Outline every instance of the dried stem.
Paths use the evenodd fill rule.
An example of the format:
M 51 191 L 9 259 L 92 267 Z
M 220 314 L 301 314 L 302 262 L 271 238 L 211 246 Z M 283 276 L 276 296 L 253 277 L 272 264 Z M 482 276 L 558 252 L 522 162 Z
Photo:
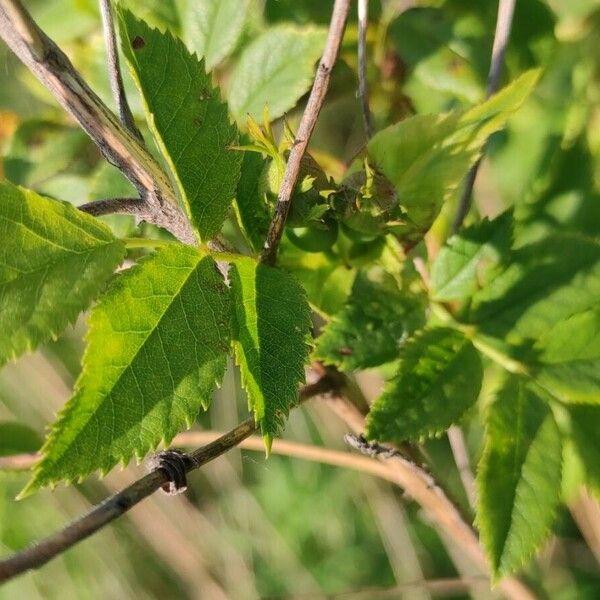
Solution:
M 50 560 L 91 535 L 125 513 L 131 508 L 155 492 L 169 481 L 163 469 L 158 469 L 141 478 L 123 490 L 106 499 L 88 513 L 54 534 L 26 549 L 0 561 L 0 583 L 8 580 L 31 569 L 39 568 Z M 254 418 L 251 417 L 217 439 L 189 454 L 191 460 L 187 463 L 186 471 L 190 472 L 211 461 L 239 444 L 257 429 Z M 318 380 L 299 389 L 299 398 L 301 402 L 318 395 L 330 392 L 340 384 L 340 379 L 334 374 L 325 371 Z
M 440 528 L 477 564 L 489 574 L 489 565 L 480 545 L 476 532 L 463 517 L 456 505 L 452 503 L 440 486 L 436 483 L 430 474 L 398 452 L 382 453 L 375 452 L 379 459 L 385 462 L 391 470 L 392 481 L 404 489 L 407 495 L 419 504 L 436 524 Z M 354 404 L 340 394 L 334 394 L 327 401 L 331 409 L 357 434 L 364 432 L 365 417 Z M 534 600 L 537 596 L 521 581 L 515 577 L 506 577 L 497 584 L 508 597 L 514 600 Z
M 108 75 L 112 93 L 117 107 L 121 122 L 133 135 L 143 142 L 143 138 L 135 123 L 134 118 L 126 97 L 120 66 L 117 40 L 113 17 L 111 0 L 99 0 L 99 3 L 103 27 L 105 44 L 107 55 L 107 63 Z
M 290 152 L 278 198 L 274 216 L 271 222 L 261 257 L 262 262 L 272 265 L 275 263 L 278 248 L 283 232 L 291 201 L 292 196 L 300 171 L 302 159 L 305 153 L 328 89 L 331 73 L 337 59 L 343 36 L 350 7 L 351 0 L 335 0 L 328 35 L 323 53 L 309 98 L 297 132 L 293 146 Z
M 475 510 L 476 502 L 476 491 L 475 480 L 471 466 L 467 447 L 463 433 L 459 425 L 452 425 L 448 431 L 448 438 L 453 456 L 470 506 Z
M 179 210 L 175 193 L 165 173 L 136 137 L 121 125 L 118 119 L 85 82 L 62 51 L 36 24 L 19 0 L 0 0 L 0 36 L 17 56 L 48 89 L 62 106 L 70 113 L 96 144 L 107 160 L 119 168 L 135 186 L 148 209 L 146 219 L 168 230 L 185 243 L 192 244 L 197 242 L 194 231 Z
M 499 0 L 498 11 L 491 61 L 487 84 L 486 97 L 490 96 L 496 92 L 499 86 L 501 72 L 512 25 L 515 4 L 515 0 Z M 473 189 L 481 161 L 481 157 L 471 169 L 467 175 L 452 229 L 453 233 L 458 232 L 470 208 Z
M 358 0 L 358 66 L 359 88 L 359 95 L 365 130 L 367 138 L 371 137 L 373 133 L 372 117 L 369 107 L 368 85 L 367 78 L 367 65 L 366 42 L 368 23 L 368 0 Z

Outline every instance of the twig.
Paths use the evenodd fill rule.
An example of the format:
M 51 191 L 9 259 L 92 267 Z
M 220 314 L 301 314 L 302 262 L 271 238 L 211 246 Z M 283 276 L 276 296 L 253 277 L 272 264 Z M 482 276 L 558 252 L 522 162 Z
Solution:
M 143 142 L 142 136 L 137 127 L 126 97 L 120 66 L 117 41 L 112 11 L 111 0 L 99 0 L 100 9 L 102 20 L 105 44 L 107 55 L 107 63 L 108 75 L 112 93 L 117 107 L 121 122 L 133 135 Z
M 158 469 L 153 471 L 132 484 L 120 492 L 110 497 L 82 517 L 74 521 L 63 529 L 32 546 L 0 562 L 0 582 L 4 582 L 28 570 L 40 567 L 56 556 L 97 531 L 126 512 L 138 503 L 169 482 L 164 470 Z M 191 453 L 194 464 L 190 464 L 189 471 L 197 468 L 216 458 L 235 446 L 257 429 L 253 418 L 249 418 L 210 444 Z
M 489 565 L 481 547 L 476 533 L 464 518 L 455 504 L 451 502 L 443 490 L 433 479 L 429 473 L 399 453 L 391 452 L 391 460 L 381 458 L 391 470 L 394 482 L 405 490 L 406 494 L 419 504 L 426 512 L 435 524 L 440 528 L 487 573 L 489 573 Z M 364 431 L 365 417 L 349 400 L 340 394 L 334 394 L 326 401 L 332 409 L 358 436 Z M 508 597 L 514 600 L 536 600 L 536 595 L 521 581 L 515 577 L 506 577 L 497 584 Z
M 337 59 L 343 36 L 350 7 L 351 0 L 335 0 L 328 35 L 323 54 L 318 67 L 313 86 L 292 147 L 290 151 L 282 183 L 280 189 L 274 216 L 271 222 L 261 256 L 261 261 L 272 266 L 275 262 L 278 248 L 284 228 L 294 188 L 299 175 L 302 159 L 305 153 L 328 89 L 331 73 Z
M 369 139 L 373 133 L 372 117 L 369 107 L 367 73 L 366 39 L 368 24 L 368 0 L 358 0 L 358 66 L 359 88 L 359 95 L 366 135 Z
M 156 469 L 119 492 L 108 498 L 90 511 L 61 530 L 28 548 L 0 561 L 0 583 L 8 580 L 31 569 L 38 568 L 50 560 L 91 535 L 122 515 L 135 505 L 167 484 L 171 481 L 164 469 Z M 187 455 L 185 471 L 190 472 L 211 461 L 236 446 L 255 431 L 257 427 L 253 416 L 208 444 Z M 313 383 L 302 386 L 299 391 L 299 401 L 303 402 L 315 396 L 330 392 L 339 385 L 339 378 L 330 372 L 326 372 Z
M 516 0 L 499 0 L 498 11 L 491 61 L 486 90 L 486 97 L 493 95 L 498 89 L 502 67 L 504 62 L 504 57 L 510 34 Z M 482 158 L 480 158 L 470 170 L 467 176 L 453 225 L 452 230 L 455 234 L 461 226 L 470 208 L 473 189 Z
M 19 0 L 0 0 L 0 36 L 17 56 L 48 89 L 62 106 L 70 113 L 96 144 L 106 159 L 120 169 L 134 185 L 149 208 L 155 222 L 177 236 L 183 243 L 196 244 L 196 237 L 192 228 L 178 209 L 176 196 L 166 174 L 137 138 L 121 125 L 118 119 L 84 81 L 66 56 L 58 47 L 36 24 Z
M 470 506 L 475 510 L 476 502 L 476 493 L 475 480 L 471 466 L 468 451 L 462 430 L 458 425 L 452 425 L 449 429 L 447 434 L 453 456 Z
M 189 227 L 189 223 L 181 211 L 175 210 L 165 210 L 165 206 L 160 208 L 139 198 L 114 198 L 103 200 L 99 200 L 84 204 L 77 207 L 82 211 L 94 216 L 100 216 L 110 214 L 124 214 L 133 215 L 137 221 L 144 221 L 167 230 L 183 243 L 194 245 L 198 242 Z

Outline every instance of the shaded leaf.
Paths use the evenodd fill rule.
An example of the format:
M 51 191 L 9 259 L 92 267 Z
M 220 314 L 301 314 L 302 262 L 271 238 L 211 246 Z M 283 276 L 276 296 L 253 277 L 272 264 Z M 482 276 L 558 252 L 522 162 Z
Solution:
M 214 386 L 222 381 L 230 342 L 230 295 L 213 259 L 188 246 L 173 245 L 145 258 L 135 268 L 122 272 L 92 312 L 82 372 L 76 384 L 76 391 L 59 416 L 43 448 L 43 460 L 36 466 L 34 476 L 24 493 L 61 480 L 74 481 L 98 469 L 105 473 L 118 463 L 125 463 L 134 455 L 139 458 L 163 441 L 168 443 L 182 427 L 191 425 L 199 410 L 208 406 Z
M 488 137 L 503 127 L 513 112 L 517 110 L 531 92 L 539 77 L 539 71 L 531 71 L 526 73 L 485 102 L 465 111 L 460 110 L 438 115 L 419 115 L 404 120 L 377 133 L 370 141 L 367 147 L 369 160 L 394 184 L 403 212 L 401 221 L 394 230 L 408 240 L 420 238 L 429 228 L 437 216 L 444 202 L 452 198 L 462 182 L 468 170 L 477 160 Z
M 394 281 L 375 282 L 368 279 L 366 275 L 359 275 L 354 283 L 352 293 L 343 309 L 335 315 L 319 337 L 314 355 L 316 359 L 328 364 L 335 365 L 346 371 L 374 367 L 396 359 L 399 349 L 409 336 L 425 324 L 424 306 L 414 294 L 400 291 Z
M 269 29 L 250 44 L 243 52 L 232 74 L 228 86 L 229 91 L 228 98 L 231 109 L 239 122 L 245 122 L 247 113 L 259 118 L 262 114 L 264 106 L 268 104 L 271 119 L 276 119 L 295 106 L 300 97 L 309 90 L 312 83 L 316 60 L 320 57 L 326 35 L 324 30 L 309 27 L 301 28 L 285 25 L 279 25 Z
M 242 158 L 241 153 L 230 149 L 237 140 L 237 128 L 230 123 L 227 106 L 221 101 L 219 90 L 212 85 L 211 77 L 206 73 L 204 63 L 188 52 L 183 43 L 168 33 L 163 34 L 140 21 L 129 11 L 120 8 L 119 17 L 123 50 L 143 97 L 149 125 L 176 181 L 191 220 L 203 241 L 218 233 L 225 219 L 237 186 Z
M 125 249 L 122 243 L 113 236 L 107 227 L 94 218 L 79 211 L 69 204 L 47 199 L 33 192 L 0 181 L 0 307 L 0 365 L 32 349 L 56 336 L 84 310 L 101 290 L 124 256 Z
M 235 47 L 243 30 L 251 0 L 186 0 L 182 18 L 183 30 L 182 35 L 189 48 L 205 60 L 207 69 L 210 70 L 228 56 Z
M 550 532 L 559 502 L 562 460 L 562 447 L 560 434 L 553 417 L 546 405 L 518 378 L 510 378 L 498 394 L 489 412 L 484 452 L 478 467 L 477 482 L 479 500 L 477 518 L 482 541 L 496 577 L 512 573 L 528 561 Z
M 491 221 L 486 219 L 470 227 L 463 229 L 448 240 L 437 256 L 431 271 L 431 284 L 434 301 L 444 301 L 466 299 L 473 295 L 476 291 L 490 282 L 498 271 L 500 264 L 510 250 L 512 243 L 512 212 L 508 211 Z
M 458 421 L 468 408 L 476 402 L 482 383 L 482 366 L 480 357 L 470 341 L 457 331 L 445 328 L 432 328 L 418 333 L 399 350 L 400 364 L 396 376 L 386 384 L 383 394 L 373 403 L 366 422 L 366 434 L 369 439 L 393 442 L 401 442 L 436 435 L 444 431 L 452 424 Z
M 595 489 L 596 493 L 600 493 L 600 445 L 598 437 L 598 432 L 600 429 L 600 407 L 594 406 L 569 406 L 570 426 L 570 437 L 573 442 L 573 445 L 583 465 L 588 484 Z
M 241 176 L 237 188 L 235 206 L 237 210 L 238 220 L 243 231 L 252 248 L 256 252 L 261 252 L 267 234 L 271 218 L 266 203 L 260 195 L 260 185 L 261 177 L 266 162 L 259 153 L 245 151 L 241 168 Z
M 308 355 L 310 335 L 310 311 L 303 289 L 292 276 L 281 270 L 266 266 L 248 258 L 239 258 L 231 265 L 230 278 L 234 301 L 235 320 L 234 347 L 235 359 L 241 370 L 243 385 L 248 395 L 248 402 L 259 424 L 268 450 L 272 439 L 281 429 L 290 409 L 297 401 L 299 384 L 304 381 L 304 368 Z

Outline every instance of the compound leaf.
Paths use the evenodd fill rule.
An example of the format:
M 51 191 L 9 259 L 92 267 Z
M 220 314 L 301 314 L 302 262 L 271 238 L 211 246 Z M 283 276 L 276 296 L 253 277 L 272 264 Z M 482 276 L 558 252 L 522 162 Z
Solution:
M 394 282 L 379 282 L 370 280 L 364 275 L 359 275 L 353 285 L 352 293 L 343 309 L 333 317 L 318 339 L 315 358 L 327 364 L 334 365 L 346 371 L 374 367 L 396 359 L 399 349 L 409 336 L 424 325 L 425 318 L 423 305 L 414 294 L 400 291 Z
M 271 119 L 276 119 L 295 106 L 296 102 L 311 87 L 315 64 L 321 53 L 325 40 L 325 31 L 315 28 L 300 28 L 286 25 L 272 27 L 251 43 L 244 51 L 232 74 L 228 87 L 229 91 L 228 100 L 233 113 L 239 122 L 245 122 L 248 113 L 258 118 L 262 114 L 264 106 L 268 105 Z
M 281 270 L 266 266 L 248 258 L 239 258 L 231 265 L 230 276 L 235 310 L 234 353 L 241 370 L 243 385 L 248 395 L 249 406 L 254 411 L 268 450 L 273 436 L 279 432 L 290 409 L 298 400 L 298 384 L 304 381 L 304 366 L 308 357 L 310 328 L 310 310 L 302 287 L 292 276 Z
M 369 439 L 392 442 L 401 442 L 436 435 L 444 431 L 459 419 L 476 401 L 480 391 L 482 380 L 482 366 L 480 357 L 470 341 L 459 332 L 448 328 L 432 328 L 418 333 L 400 349 L 400 364 L 397 374 L 386 386 L 382 395 L 373 403 L 366 422 L 366 434 Z
M 82 372 L 76 384 L 76 391 L 59 416 L 42 450 L 43 460 L 36 466 L 33 478 L 23 494 L 60 480 L 74 481 L 98 469 L 105 473 L 118 463 L 126 463 L 134 454 L 139 458 L 164 440 L 167 444 L 182 427 L 191 425 L 199 410 L 208 406 L 214 386 L 222 380 L 230 344 L 231 310 L 230 294 L 213 259 L 192 247 L 174 244 L 142 260 L 137 266 L 120 274 L 92 312 Z
M 550 532 L 559 501 L 562 465 L 562 446 L 560 433 L 549 409 L 521 380 L 511 377 L 504 386 L 489 410 L 485 447 L 478 469 L 477 482 L 479 500 L 477 518 L 483 544 L 496 577 L 501 577 L 518 569 L 531 557 Z
M 123 50 L 143 98 L 148 121 L 155 138 L 171 170 L 191 220 L 202 239 L 206 240 L 219 232 L 235 194 L 242 158 L 241 153 L 230 148 L 237 140 L 237 128 L 229 120 L 227 105 L 221 101 L 219 90 L 213 86 L 210 75 L 206 73 L 204 62 L 188 52 L 184 44 L 169 32 L 163 33 L 149 27 L 125 9 L 119 9 L 119 16 Z
M 125 249 L 122 243 L 113 236 L 108 228 L 96 219 L 79 211 L 69 204 L 48 199 L 33 192 L 6 182 L 0 182 L 0 309 L 0 366 L 56 336 L 84 310 L 101 290 L 124 256 Z

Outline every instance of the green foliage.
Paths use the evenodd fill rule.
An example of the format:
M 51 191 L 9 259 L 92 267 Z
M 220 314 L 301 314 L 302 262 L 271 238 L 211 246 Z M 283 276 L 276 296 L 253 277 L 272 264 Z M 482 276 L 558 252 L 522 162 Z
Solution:
M 219 90 L 213 86 L 210 75 L 206 73 L 204 63 L 188 52 L 182 42 L 168 33 L 163 34 L 149 27 L 128 11 L 121 9 L 119 15 L 122 45 L 133 75 L 143 96 L 149 124 L 177 183 L 188 213 L 202 240 L 206 240 L 218 233 L 225 219 L 236 189 L 242 158 L 241 154 L 230 147 L 237 142 L 237 128 L 230 123 L 227 107 L 221 100 Z
M 594 490 L 596 494 L 600 494 L 600 446 L 597 433 L 600 426 L 600 408 L 596 406 L 570 406 L 569 411 L 570 425 L 569 436 L 578 455 L 583 465 L 587 482 Z
M 210 70 L 228 56 L 235 47 L 242 33 L 250 5 L 250 0 L 185 0 L 182 14 L 183 38 L 189 48 L 204 59 L 207 69 Z
M 237 210 L 238 219 L 246 238 L 255 252 L 259 253 L 262 249 L 267 234 L 270 221 L 270 215 L 266 204 L 260 193 L 261 176 L 267 161 L 258 153 L 245 151 L 242 163 L 240 180 L 237 188 L 235 206 Z
M 402 211 L 400 220 L 393 230 L 405 240 L 418 240 L 430 228 L 445 202 L 452 198 L 463 180 L 467 171 L 477 160 L 488 137 L 504 126 L 507 120 L 519 107 L 532 91 L 539 77 L 539 71 L 533 71 L 525 74 L 488 100 L 466 111 L 458 110 L 449 113 L 436 115 L 418 115 L 391 126 L 377 133 L 367 145 L 369 159 L 394 185 Z
M 493 280 L 499 269 L 500 264 L 512 246 L 512 214 L 507 212 L 492 221 L 485 219 L 476 225 L 463 229 L 456 235 L 450 238 L 440 251 L 432 267 L 431 278 L 432 295 L 434 300 L 439 301 L 463 300 L 469 298 L 482 287 L 484 287 Z
M 240 367 L 243 385 L 248 395 L 248 401 L 259 424 L 268 450 L 273 436 L 279 432 L 290 409 L 298 400 L 298 384 L 304 381 L 304 367 L 308 356 L 310 328 L 310 314 L 303 290 L 293 277 L 281 270 L 266 266 L 248 258 L 239 258 L 232 263 L 229 275 L 233 293 L 235 317 L 234 346 L 235 358 Z
M 416 440 L 441 433 L 458 420 L 476 401 L 480 391 L 482 379 L 482 365 L 479 355 L 470 341 L 457 331 L 446 328 L 431 328 L 418 333 L 402 347 L 399 353 L 400 365 L 394 378 L 388 382 L 383 393 L 372 406 L 366 421 L 366 434 L 369 439 L 393 442 Z
M 407 338 L 425 324 L 424 306 L 414 294 L 399 290 L 395 281 L 372 281 L 365 275 L 359 274 L 354 283 L 351 295 L 343 309 L 335 315 L 319 337 L 314 357 L 326 364 L 335 365 L 345 371 L 374 367 L 396 359 L 400 348 Z
M 59 335 L 90 303 L 101 290 L 116 267 L 124 258 L 124 247 L 103 224 L 67 204 L 53 201 L 6 182 L 0 182 L 0 303 L 0 366 L 10 360 Z
M 271 118 L 276 119 L 295 106 L 298 100 L 311 86 L 315 63 L 321 53 L 325 39 L 325 31 L 314 28 L 299 28 L 286 25 L 280 25 L 270 29 L 256 39 L 245 49 L 232 73 L 228 86 L 229 91 L 228 98 L 231 109 L 238 122 L 245 122 L 248 113 L 256 117 L 261 115 L 265 104 L 268 105 Z
M 562 459 L 561 438 L 552 414 L 540 399 L 520 379 L 510 378 L 501 389 L 489 411 L 484 452 L 478 467 L 477 482 L 479 500 L 477 518 L 482 541 L 490 558 L 495 575 L 499 578 L 520 568 L 533 554 L 550 532 L 559 502 Z
M 175 244 L 157 252 L 119 276 L 92 312 L 82 372 L 76 384 L 76 391 L 61 413 L 42 450 L 43 460 L 36 465 L 33 478 L 23 493 L 27 494 L 38 488 L 61 480 L 75 481 L 97 470 L 105 473 L 118 463 L 126 463 L 134 453 L 140 459 L 162 441 L 168 443 L 182 427 L 191 425 L 200 410 L 208 407 L 213 389 L 223 378 L 230 341 L 230 321 L 231 309 L 229 293 L 213 259 L 196 249 Z

